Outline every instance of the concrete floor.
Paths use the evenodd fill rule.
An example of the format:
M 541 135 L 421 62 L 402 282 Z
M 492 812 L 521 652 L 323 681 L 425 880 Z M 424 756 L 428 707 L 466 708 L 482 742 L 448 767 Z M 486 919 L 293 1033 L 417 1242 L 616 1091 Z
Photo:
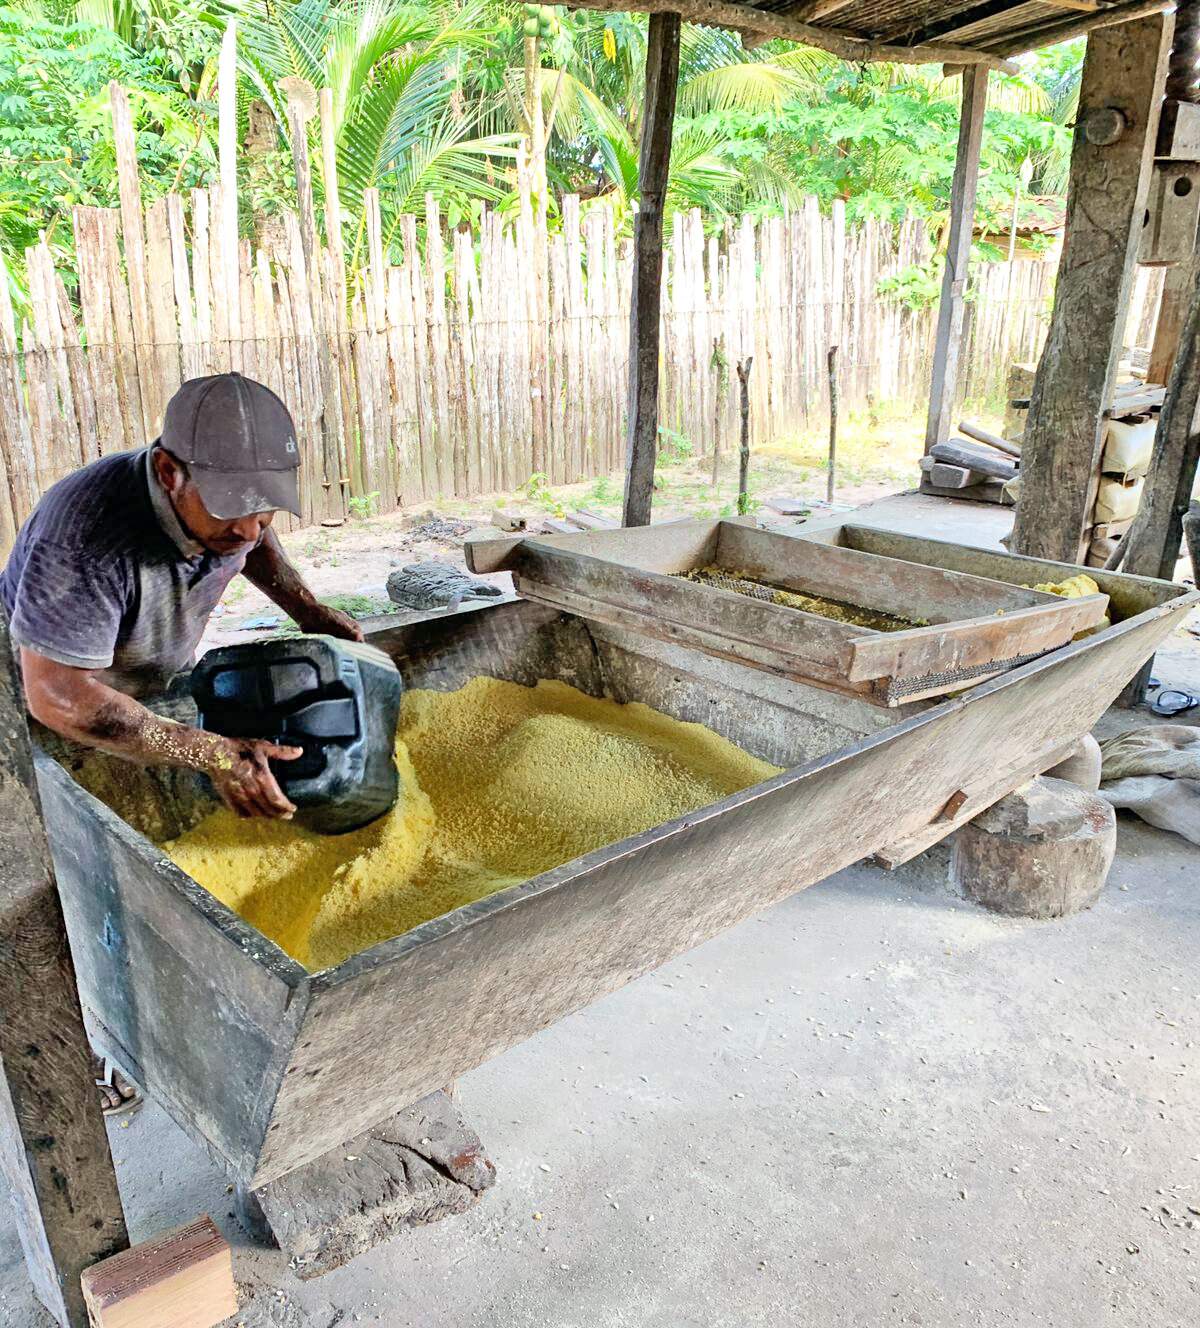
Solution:
M 318 1282 L 299 1283 L 280 1254 L 250 1246 L 232 1218 L 226 1177 L 153 1105 L 111 1132 L 134 1240 L 209 1211 L 234 1243 L 244 1328 L 326 1328 L 357 1323 L 417 1328 L 836 1328 L 871 1324 L 1182 1328 L 1200 1319 L 1200 975 L 1200 852 L 1182 840 L 1122 816 L 1117 860 L 1102 900 L 1084 915 L 1048 924 L 1001 919 L 953 897 L 946 886 L 946 849 L 941 846 L 894 874 L 856 865 L 566 1020 L 462 1079 L 462 1105 L 498 1164 L 498 1184 L 469 1215 L 405 1235 Z M 14 1230 L 0 1224 L 0 1328 L 49 1324 L 30 1297 Z M 1181 645 L 1176 679 L 1200 688 L 1200 669 Z

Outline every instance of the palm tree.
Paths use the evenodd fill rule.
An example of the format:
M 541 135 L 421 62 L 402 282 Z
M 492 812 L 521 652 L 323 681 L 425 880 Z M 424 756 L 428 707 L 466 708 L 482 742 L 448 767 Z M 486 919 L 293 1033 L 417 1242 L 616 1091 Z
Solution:
M 452 195 L 497 202 L 508 192 L 495 171 L 495 162 L 513 158 L 517 137 L 513 132 L 487 132 L 481 114 L 465 106 L 457 91 L 471 54 L 490 40 L 486 3 L 476 0 L 460 6 L 442 1 L 420 5 L 398 0 L 300 0 L 287 6 L 268 0 L 249 0 L 237 5 L 239 61 L 256 93 L 271 107 L 282 129 L 287 121 L 280 79 L 294 77 L 331 91 L 341 201 L 359 241 L 362 233 L 363 193 L 369 187 L 379 187 L 385 218 L 420 210 L 427 192 L 444 201 Z

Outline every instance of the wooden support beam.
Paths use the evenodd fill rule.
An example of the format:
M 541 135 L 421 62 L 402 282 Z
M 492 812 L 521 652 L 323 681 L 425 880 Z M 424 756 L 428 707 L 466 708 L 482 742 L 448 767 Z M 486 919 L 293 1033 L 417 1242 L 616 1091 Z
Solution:
M 127 1247 L 128 1237 L 76 987 L 75 975 L 37 790 L 23 696 L 6 619 L 0 611 L 0 1077 L 0 1153 L 28 1269 L 36 1295 L 63 1328 L 86 1328 L 88 1317 L 80 1280 L 84 1268 Z
M 681 20 L 677 13 L 652 13 L 649 24 L 642 131 L 639 164 L 639 209 L 635 223 L 633 287 L 631 310 L 626 473 L 623 513 L 624 526 L 649 525 L 657 447 L 663 225 L 679 67 Z
M 1022 486 L 1011 544 L 1015 553 L 1070 562 L 1080 561 L 1094 501 L 1104 410 L 1111 397 L 1142 224 L 1173 24 L 1171 15 L 1157 15 L 1096 31 L 1088 39 L 1071 164 L 1064 243 L 1048 337 L 1034 382 L 1022 448 Z
M 1150 384 L 1167 384 L 1173 368 L 1197 272 L 1197 261 L 1175 263 L 1165 268 L 1163 286 L 1145 381 Z
M 651 14 L 673 13 L 687 22 L 798 42 L 826 51 L 850 62 L 946 63 L 965 66 L 974 65 L 1014 72 L 1016 68 L 1006 57 L 989 52 L 945 44 L 897 45 L 866 40 L 854 34 L 799 21 L 794 17 L 723 0 L 570 0 L 569 7 L 608 12 L 626 12 L 632 9 Z
M 1188 309 L 1158 426 L 1138 513 L 1123 543 L 1125 548 L 1124 571 L 1173 581 L 1183 536 L 1183 518 L 1187 513 L 1200 457 L 1200 340 L 1200 282 L 1193 280 Z
M 964 69 L 958 145 L 951 194 L 948 233 L 934 353 L 925 453 L 950 436 L 956 405 L 959 357 L 962 345 L 965 299 L 987 91 L 987 71 L 976 68 Z

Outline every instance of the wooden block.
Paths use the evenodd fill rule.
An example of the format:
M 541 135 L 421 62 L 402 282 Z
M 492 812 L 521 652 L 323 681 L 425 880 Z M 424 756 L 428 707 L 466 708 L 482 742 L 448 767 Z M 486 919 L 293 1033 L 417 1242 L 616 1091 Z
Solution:
M 509 532 L 524 532 L 527 528 L 527 521 L 524 515 L 512 509 L 497 508 L 493 511 L 491 519 L 493 526 L 502 531 Z
M 238 1311 L 230 1247 L 209 1216 L 205 1217 L 133 1247 L 85 1270 L 81 1280 L 90 1318 L 95 1328 L 211 1328 Z
M 1200 106 L 1167 97 L 1163 103 L 1160 117 L 1156 153 L 1156 157 L 1195 162 L 1200 160 Z
M 615 529 L 619 523 L 613 518 L 606 515 L 585 509 L 578 509 L 567 514 L 567 519 L 575 526 L 582 530 Z
M 1005 485 L 1002 481 L 990 477 L 982 482 L 973 484 L 961 489 L 954 489 L 932 483 L 927 475 L 923 475 L 920 487 L 920 492 L 928 495 L 999 504 L 1009 501 L 1004 494 Z
M 802 516 L 807 515 L 813 510 L 814 502 L 795 498 L 777 496 L 764 500 L 764 506 L 780 515 L 789 516 Z
M 1116 844 L 1116 820 L 1112 806 L 1099 796 L 1062 779 L 1041 777 L 1014 791 L 958 831 L 951 858 L 951 880 L 963 895 L 994 911 L 1014 916 L 1045 918 L 1065 916 L 1089 907 L 1098 897 L 1112 862 Z
M 268 1229 L 301 1279 L 307 1280 L 325 1274 L 406 1229 L 466 1212 L 494 1182 L 495 1170 L 478 1137 L 447 1092 L 436 1092 L 313 1162 L 253 1192 L 238 1192 L 239 1214 L 250 1233 L 261 1237 Z
M 930 455 L 936 460 L 977 471 L 1004 480 L 1012 478 L 1016 475 L 1016 466 L 1013 460 L 982 444 L 956 438 L 934 445 L 930 450 Z
M 930 455 L 921 459 L 921 468 L 927 476 L 930 483 L 941 488 L 950 489 L 964 489 L 987 478 L 979 472 L 967 468 L 938 461 Z

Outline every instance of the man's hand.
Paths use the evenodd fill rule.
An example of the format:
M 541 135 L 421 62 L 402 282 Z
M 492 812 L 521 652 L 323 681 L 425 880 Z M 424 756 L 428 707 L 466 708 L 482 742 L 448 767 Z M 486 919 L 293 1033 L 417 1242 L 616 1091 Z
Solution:
M 297 809 L 284 794 L 268 764 L 269 760 L 293 760 L 302 755 L 302 748 L 279 745 L 263 739 L 223 739 L 204 767 L 223 802 L 240 817 L 263 817 L 277 819 L 291 819 Z
M 289 561 L 274 531 L 267 528 L 256 548 L 246 558 L 243 574 L 296 622 L 303 632 L 328 635 L 341 639 L 361 642 L 365 639 L 361 627 L 351 616 L 319 601 Z
M 326 604 L 317 602 L 301 618 L 297 618 L 297 623 L 301 630 L 307 633 L 328 635 L 340 639 L 361 642 L 365 639 L 361 626 L 351 615 Z
M 21 663 L 28 706 L 33 717 L 63 736 L 140 764 L 176 766 L 206 772 L 223 802 L 241 817 L 291 818 L 296 808 L 285 795 L 269 767 L 268 760 L 292 760 L 302 755 L 302 748 L 278 745 L 264 739 L 233 739 L 157 716 L 133 699 L 106 685 L 95 672 L 62 665 L 22 646 Z

